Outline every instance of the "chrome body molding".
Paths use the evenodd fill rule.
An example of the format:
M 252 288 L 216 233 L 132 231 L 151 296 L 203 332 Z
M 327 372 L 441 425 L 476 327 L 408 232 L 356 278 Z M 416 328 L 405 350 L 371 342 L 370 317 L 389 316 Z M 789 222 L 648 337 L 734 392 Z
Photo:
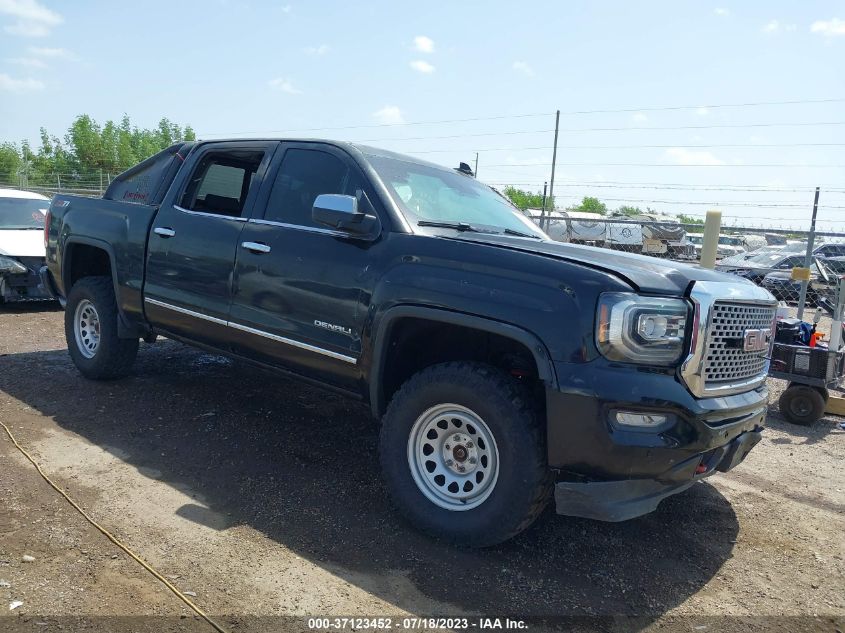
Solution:
M 767 360 L 763 372 L 748 379 L 722 384 L 707 386 L 705 378 L 706 355 L 714 306 L 717 302 L 763 306 L 776 308 L 777 302 L 768 291 L 749 282 L 724 282 L 696 281 L 690 293 L 690 298 L 694 307 L 693 329 L 690 352 L 681 365 L 680 370 L 681 377 L 688 388 L 697 397 L 717 397 L 731 395 L 755 389 L 765 382 L 769 364 Z M 772 343 L 775 336 L 772 331 Z
M 237 323 L 213 317 L 154 299 L 145 297 L 144 301 L 147 303 L 220 325 L 265 338 L 291 346 L 325 356 L 351 364 L 357 364 L 357 358 L 291 339 Z
M 204 217 L 208 217 L 240 222 L 246 222 L 246 218 L 241 217 L 229 216 L 230 215 L 212 213 L 197 211 L 186 209 L 178 205 L 173 205 L 173 208 L 183 213 Z
M 164 308 L 183 314 L 208 321 L 219 325 L 228 326 L 228 321 L 200 313 L 184 308 L 153 299 L 145 297 L 144 301 L 149 304 Z
M 272 226 L 301 231 L 337 237 L 349 237 L 348 233 L 331 229 L 294 224 L 255 218 L 252 218 L 247 221 L 251 224 Z

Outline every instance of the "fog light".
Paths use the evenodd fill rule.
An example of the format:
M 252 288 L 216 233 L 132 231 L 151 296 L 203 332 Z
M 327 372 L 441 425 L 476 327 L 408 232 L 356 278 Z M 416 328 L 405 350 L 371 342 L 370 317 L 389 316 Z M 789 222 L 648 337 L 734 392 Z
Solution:
M 643 413 L 616 411 L 615 414 L 615 420 L 619 425 L 641 428 L 651 428 L 660 426 L 668 422 L 669 416 L 665 414 Z

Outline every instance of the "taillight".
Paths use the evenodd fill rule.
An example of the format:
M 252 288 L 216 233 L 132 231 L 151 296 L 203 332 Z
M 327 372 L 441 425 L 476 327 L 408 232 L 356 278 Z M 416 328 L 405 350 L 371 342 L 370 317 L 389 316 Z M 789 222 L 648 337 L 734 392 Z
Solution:
M 45 250 L 47 248 L 49 237 L 49 230 L 51 219 L 51 213 L 49 209 L 48 209 L 45 215 L 44 230 L 44 236 L 43 234 Z

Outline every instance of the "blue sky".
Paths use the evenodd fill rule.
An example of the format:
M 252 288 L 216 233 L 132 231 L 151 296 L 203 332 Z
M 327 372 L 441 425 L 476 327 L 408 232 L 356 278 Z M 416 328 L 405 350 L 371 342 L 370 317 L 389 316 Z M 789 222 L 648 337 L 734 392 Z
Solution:
M 54 0 L 0 0 L 0 140 L 36 139 L 40 125 L 61 134 L 79 112 L 102 121 L 128 113 L 138 125 L 151 126 L 162 116 L 194 126 L 200 137 L 286 135 L 360 140 L 448 165 L 479 158 L 479 177 L 487 182 L 539 189 L 549 179 L 555 110 L 562 110 L 555 194 L 562 205 L 595 194 L 614 207 L 625 203 L 699 215 L 712 205 L 738 224 L 806 226 L 814 185 L 822 185 L 822 227 L 845 229 L 845 165 L 845 125 L 805 125 L 845 121 L 845 3 L 828 1 L 780 2 L 430 2 L 324 2 L 215 0 L 143 3 L 132 8 L 113 2 L 58 2 Z M 839 99 L 832 102 L 732 107 L 711 106 Z

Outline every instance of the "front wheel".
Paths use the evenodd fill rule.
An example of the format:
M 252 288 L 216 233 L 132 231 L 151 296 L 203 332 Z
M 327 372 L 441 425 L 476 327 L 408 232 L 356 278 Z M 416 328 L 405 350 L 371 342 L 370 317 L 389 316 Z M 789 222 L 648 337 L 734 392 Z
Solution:
M 522 386 L 508 375 L 493 367 L 479 363 L 457 362 L 429 367 L 410 378 L 394 397 L 383 420 L 380 441 L 380 459 L 388 488 L 396 506 L 414 526 L 430 534 L 461 545 L 484 547 L 507 540 L 531 525 L 546 505 L 551 491 L 551 477 L 547 465 L 544 436 L 536 411 Z
M 137 355 L 139 344 L 139 339 L 124 339 L 118 337 L 118 313 L 112 281 L 109 277 L 84 277 L 75 283 L 69 292 L 65 314 L 65 331 L 69 354 L 75 365 L 86 378 L 97 380 L 106 380 L 122 377 L 128 373 Z

